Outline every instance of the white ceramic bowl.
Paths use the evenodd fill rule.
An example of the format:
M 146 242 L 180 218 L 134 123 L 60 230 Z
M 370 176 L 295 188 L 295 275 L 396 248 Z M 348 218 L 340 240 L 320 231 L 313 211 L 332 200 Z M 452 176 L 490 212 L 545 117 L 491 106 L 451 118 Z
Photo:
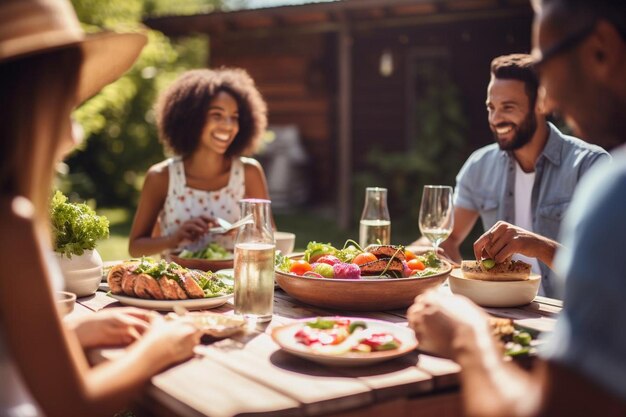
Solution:
M 465 296 L 480 306 L 489 307 L 512 307 L 524 305 L 531 303 L 537 294 L 541 280 L 541 276 L 536 274 L 531 274 L 529 280 L 519 281 L 487 281 L 464 278 L 461 270 L 457 268 L 451 271 L 449 278 L 449 282 L 450 288 L 453 293 Z
M 292 253 L 294 249 L 295 241 L 295 235 L 294 233 L 275 231 L 274 236 L 276 244 L 276 249 L 281 251 L 282 254 L 287 255 Z
M 72 312 L 74 309 L 76 299 L 76 295 L 74 293 L 63 291 L 56 291 L 55 294 L 55 298 L 58 310 L 62 316 L 64 316 Z
M 70 292 L 75 293 L 77 297 L 81 297 L 90 295 L 96 292 L 102 279 L 102 266 L 93 268 L 78 270 L 65 270 L 63 273 L 65 281 L 65 289 Z
M 65 289 L 70 292 L 74 293 L 79 297 L 87 296 L 96 292 L 102 279 L 102 274 L 103 262 L 98 252 L 95 250 L 85 250 L 82 255 L 74 255 L 70 258 L 55 252 L 55 254 L 65 281 Z

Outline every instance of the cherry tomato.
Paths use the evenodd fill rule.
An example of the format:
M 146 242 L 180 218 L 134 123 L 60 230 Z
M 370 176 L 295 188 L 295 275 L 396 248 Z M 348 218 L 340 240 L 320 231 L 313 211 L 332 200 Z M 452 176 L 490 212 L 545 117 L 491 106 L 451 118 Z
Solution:
M 376 261 L 377 257 L 373 254 L 368 252 L 363 252 L 355 257 L 352 261 L 352 263 L 359 265 L 359 266 L 369 262 Z
M 306 272 L 312 270 L 312 266 L 307 262 L 303 260 L 297 260 L 292 263 L 292 264 L 290 268 L 290 272 L 297 275 L 302 275 Z
M 407 262 L 408 267 L 412 270 L 424 270 L 425 268 L 425 266 L 423 262 L 417 259 L 413 259 Z
M 416 258 L 416 256 L 413 252 L 409 250 L 405 250 L 405 258 L 407 262 Z

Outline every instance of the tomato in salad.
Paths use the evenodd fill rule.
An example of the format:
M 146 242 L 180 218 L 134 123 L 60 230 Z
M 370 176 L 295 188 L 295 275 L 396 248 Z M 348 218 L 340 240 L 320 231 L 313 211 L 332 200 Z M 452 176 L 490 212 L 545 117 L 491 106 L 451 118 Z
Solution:
M 352 263 L 359 265 L 359 266 L 369 262 L 377 261 L 377 257 L 373 254 L 369 252 L 365 252 L 358 254 L 352 261 Z
M 405 249 L 405 259 L 407 262 L 411 260 L 416 258 L 417 257 L 416 254 L 411 251 L 407 249 L 406 251 Z
M 396 349 L 400 346 L 400 342 L 396 338 L 390 334 L 386 333 L 376 333 L 365 339 L 359 343 L 370 346 L 373 351 L 380 351 Z
M 325 345 L 337 345 L 346 339 L 349 335 L 347 327 L 337 327 L 330 329 L 319 329 L 305 326 L 295 334 L 296 340 L 304 345 L 309 346 L 316 344 Z
M 291 264 L 290 268 L 290 272 L 297 275 L 302 275 L 307 272 L 312 270 L 313 269 L 311 265 L 307 261 L 303 260 L 296 260 Z
M 421 271 L 425 269 L 426 267 L 424 263 L 420 260 L 415 258 L 407 262 L 407 266 L 412 270 L 417 270 Z

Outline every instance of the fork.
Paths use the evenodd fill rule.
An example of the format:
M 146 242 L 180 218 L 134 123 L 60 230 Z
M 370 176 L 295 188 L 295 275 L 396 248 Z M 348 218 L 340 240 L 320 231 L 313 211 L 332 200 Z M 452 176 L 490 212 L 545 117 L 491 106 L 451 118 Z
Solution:
M 224 219 L 217 217 L 216 220 L 220 227 L 209 228 L 209 232 L 217 234 L 223 234 L 227 233 L 232 230 L 243 226 L 244 225 L 253 223 L 253 216 L 254 215 L 250 214 L 232 224 Z

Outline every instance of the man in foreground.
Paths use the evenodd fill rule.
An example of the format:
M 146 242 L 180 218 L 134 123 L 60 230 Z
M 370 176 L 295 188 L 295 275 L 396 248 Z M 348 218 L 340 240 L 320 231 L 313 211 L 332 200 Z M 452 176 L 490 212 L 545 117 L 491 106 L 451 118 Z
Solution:
M 570 203 L 572 195 L 580 179 L 593 164 L 609 158 L 605 150 L 574 137 L 562 134 L 555 126 L 546 121 L 543 100 L 537 100 L 538 80 L 532 66 L 533 58 L 526 54 L 515 54 L 496 57 L 491 64 L 491 79 L 488 86 L 486 103 L 489 125 L 494 136 L 495 143 L 479 149 L 470 156 L 458 174 L 454 197 L 454 227 L 450 237 L 440 245 L 452 260 L 458 263 L 462 261 L 459 248 L 480 216 L 485 230 L 489 229 L 500 220 L 519 227 L 525 242 L 524 248 L 514 257 L 532 265 L 532 272 L 542 274 L 542 295 L 554 296 L 549 276 L 554 254 L 559 245 L 556 240 L 563 215 Z
M 448 297 L 431 292 L 418 297 L 408 313 L 410 322 L 424 349 L 436 351 L 453 359 L 461 365 L 462 394 L 467 414 L 473 416 L 573 416 L 586 415 L 603 416 L 626 415 L 626 336 L 620 326 L 626 319 L 626 306 L 619 295 L 626 293 L 626 259 L 623 248 L 626 230 L 626 146 L 621 146 L 614 152 L 614 162 L 597 168 L 584 178 L 576 192 L 563 227 L 563 246 L 555 261 L 558 288 L 564 291 L 564 307 L 554 330 L 547 338 L 533 372 L 528 373 L 502 360 L 502 354 L 491 336 L 484 312 L 466 299 L 458 296 Z M 534 30 L 535 65 L 548 98 L 553 101 L 577 133 L 607 147 L 626 143 L 626 3 L 619 0 L 536 0 Z

